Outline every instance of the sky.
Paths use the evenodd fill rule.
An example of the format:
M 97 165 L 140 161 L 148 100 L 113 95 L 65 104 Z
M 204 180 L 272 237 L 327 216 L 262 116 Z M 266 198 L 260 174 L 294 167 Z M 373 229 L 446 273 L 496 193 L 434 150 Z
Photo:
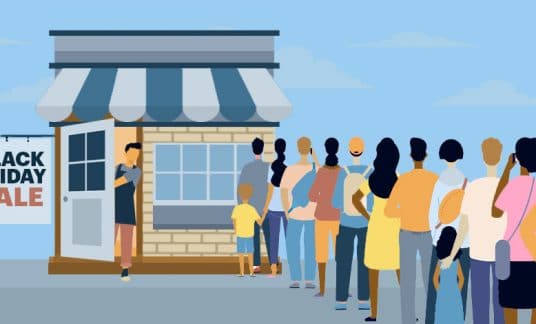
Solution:
M 367 146 L 363 161 L 368 164 L 374 157 L 374 147 L 382 137 L 393 137 L 401 151 L 400 173 L 407 171 L 411 165 L 409 157 L 409 137 L 418 136 L 428 140 L 430 157 L 427 166 L 438 173 L 445 167 L 438 157 L 439 144 L 447 138 L 457 138 L 464 145 L 465 157 L 459 166 L 470 179 L 484 175 L 480 149 L 481 140 L 492 135 L 504 142 L 505 152 L 512 150 L 516 139 L 522 136 L 533 136 L 536 113 L 536 44 L 534 40 L 536 1 L 499 2 L 481 1 L 451 1 L 444 3 L 425 1 L 331 1 L 327 2 L 283 1 L 256 2 L 250 1 L 94 1 L 14 1 L 4 2 L 0 11 L 0 111 L 4 112 L 0 122 L 0 133 L 31 133 L 48 134 L 52 132 L 47 123 L 36 115 L 35 105 L 50 83 L 53 73 L 47 66 L 53 59 L 53 39 L 47 35 L 50 29 L 278 29 L 282 34 L 275 39 L 276 59 L 282 65 L 275 73 L 275 78 L 293 105 L 292 115 L 282 123 L 276 134 L 289 140 L 288 164 L 297 159 L 293 144 L 299 136 L 306 135 L 312 138 L 317 151 L 322 152 L 323 141 L 331 135 L 341 140 L 341 161 L 348 162 L 345 146 L 349 138 L 356 135 L 365 138 Z M 29 255 L 47 256 L 51 246 L 47 245 L 40 251 L 30 250 Z M 2 225 L 0 236 L 19 233 Z M 49 227 L 36 229 L 34 235 L 50 235 Z M 0 252 L 0 257 L 8 257 L 5 252 Z M 27 255 L 21 252 L 12 257 Z

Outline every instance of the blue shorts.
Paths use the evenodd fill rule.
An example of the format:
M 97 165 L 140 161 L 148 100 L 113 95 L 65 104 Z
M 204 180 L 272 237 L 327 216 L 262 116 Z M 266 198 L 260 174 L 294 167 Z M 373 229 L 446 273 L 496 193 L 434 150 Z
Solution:
M 253 237 L 244 238 L 242 237 L 237 237 L 237 253 L 242 254 L 250 254 L 254 252 L 254 242 Z

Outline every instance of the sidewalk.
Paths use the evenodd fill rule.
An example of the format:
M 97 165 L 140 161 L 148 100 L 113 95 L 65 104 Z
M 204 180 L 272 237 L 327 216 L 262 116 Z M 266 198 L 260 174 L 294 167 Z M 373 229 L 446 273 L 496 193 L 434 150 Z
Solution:
M 292 290 L 287 288 L 289 281 L 287 273 L 273 280 L 265 276 L 240 278 L 233 276 L 198 275 L 168 276 L 164 275 L 154 276 L 143 275 L 133 276 L 130 283 L 122 283 L 117 276 L 102 275 L 90 276 L 48 276 L 47 271 L 47 261 L 0 261 L 0 303 L 2 323 L 41 323 L 45 320 L 53 320 L 58 323 L 230 323 L 361 323 L 369 312 L 357 310 L 355 297 L 350 300 L 349 310 L 345 312 L 334 312 L 334 262 L 328 265 L 327 296 L 321 299 L 312 297 L 316 291 L 303 289 Z M 385 272 L 381 278 L 379 323 L 397 324 L 400 318 L 400 299 L 394 273 Z M 424 305 L 424 291 L 420 287 L 417 292 L 417 305 Z M 529 314 L 524 312 L 519 323 L 529 323 Z M 356 278 L 353 277 L 350 291 L 356 295 Z M 422 320 L 425 307 L 419 306 L 418 317 Z

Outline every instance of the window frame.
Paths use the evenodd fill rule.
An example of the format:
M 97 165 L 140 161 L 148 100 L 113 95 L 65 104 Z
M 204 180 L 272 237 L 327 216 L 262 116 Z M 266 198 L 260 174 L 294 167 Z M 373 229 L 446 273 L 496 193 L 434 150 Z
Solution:
M 241 170 L 238 170 L 239 147 L 244 146 L 251 146 L 247 143 L 197 143 L 154 143 L 153 178 L 153 206 L 229 206 L 236 205 L 237 201 L 236 193 L 241 172 Z M 235 193 L 232 200 L 211 200 L 211 175 L 233 175 L 233 192 Z M 215 146 L 231 146 L 233 150 L 234 162 L 233 171 L 211 171 L 211 148 Z M 158 200 L 157 195 L 158 187 L 157 176 L 166 174 L 178 175 L 180 180 L 179 193 L 179 200 Z M 206 150 L 206 171 L 184 171 L 184 146 L 203 146 Z M 187 200 L 183 199 L 184 195 L 184 175 L 202 175 L 206 176 L 206 184 L 205 188 L 206 200 Z M 178 171 L 157 171 L 158 149 L 160 146 L 178 146 L 180 151 L 179 155 L 179 166 Z

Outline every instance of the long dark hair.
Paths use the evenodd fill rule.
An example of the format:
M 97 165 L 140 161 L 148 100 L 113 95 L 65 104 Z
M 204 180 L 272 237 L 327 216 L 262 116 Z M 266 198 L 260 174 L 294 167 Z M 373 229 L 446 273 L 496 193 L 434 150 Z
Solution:
M 271 179 L 271 182 L 274 187 L 280 187 L 280 186 L 284 171 L 286 170 L 287 166 L 284 162 L 286 158 L 285 154 L 286 146 L 286 141 L 280 138 L 276 140 L 274 145 L 277 156 L 276 160 L 271 164 L 271 170 L 273 171 L 273 175 Z
M 385 199 L 389 197 L 394 186 L 398 178 L 396 170 L 400 157 L 398 148 L 391 138 L 385 138 L 381 140 L 376 149 L 377 155 L 373 163 L 374 169 L 369 178 L 369 185 L 371 190 L 374 195 Z
M 326 150 L 327 156 L 325 160 L 325 165 L 328 166 L 332 167 L 337 166 L 339 161 L 337 155 L 339 148 L 339 144 L 338 140 L 332 137 L 326 140 L 324 145 Z

